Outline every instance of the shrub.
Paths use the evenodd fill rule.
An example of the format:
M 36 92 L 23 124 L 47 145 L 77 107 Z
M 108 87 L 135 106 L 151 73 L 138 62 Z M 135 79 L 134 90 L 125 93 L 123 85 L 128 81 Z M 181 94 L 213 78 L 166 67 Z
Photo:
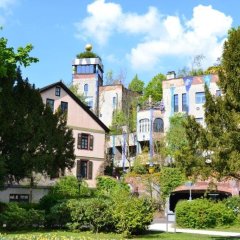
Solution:
M 227 207 L 223 202 L 217 202 L 212 204 L 211 210 L 213 213 L 216 220 L 216 226 L 222 226 L 231 225 L 234 221 L 236 218 L 236 217 L 232 210 Z
M 129 186 L 127 184 L 112 177 L 106 176 L 99 176 L 97 179 L 97 190 L 100 195 L 106 195 L 108 196 L 112 194 L 112 192 L 113 192 L 118 189 L 123 189 L 129 192 Z
M 6 229 L 11 230 L 13 230 L 21 228 L 26 227 L 27 223 L 27 211 L 24 209 L 19 207 L 17 203 L 9 203 L 6 209 L 0 216 L 1 222 L 2 224 L 6 224 Z
M 143 156 L 139 155 L 141 156 L 137 156 L 134 162 L 133 167 L 133 171 L 138 174 L 146 174 L 147 172 L 147 170 L 145 166 L 146 166 L 146 160 L 142 160 Z M 146 158 L 147 160 L 147 157 Z
M 71 221 L 70 214 L 70 213 L 67 207 L 66 201 L 64 202 L 62 202 L 55 205 L 51 208 L 49 213 L 46 216 L 46 226 L 52 228 L 66 228 L 67 223 Z
M 202 229 L 207 228 L 212 228 L 218 226 L 231 224 L 235 220 L 235 216 L 233 214 L 230 209 L 229 209 L 221 202 L 217 203 L 206 199 L 197 199 L 190 201 L 181 201 L 177 204 L 176 208 L 177 224 L 182 227 L 191 228 L 198 228 Z
M 111 205 L 110 200 L 103 199 L 99 198 L 93 198 L 91 199 L 83 199 L 79 201 L 75 200 L 69 200 L 67 203 L 68 211 L 70 212 L 71 218 L 71 224 L 68 224 L 68 225 L 70 229 L 87 230 L 85 229 L 91 230 L 94 232 L 104 231 L 108 231 L 113 230 L 113 223 L 111 215 L 111 213 L 109 210 L 109 205 Z
M 60 197 L 54 194 L 50 193 L 46 195 L 41 198 L 39 202 L 39 208 L 43 210 L 45 210 L 46 213 L 49 213 L 51 208 L 55 205 L 61 201 L 61 198 L 58 198 Z
M 113 203 L 111 206 L 112 218 L 113 216 L 116 231 L 120 233 L 124 233 L 124 235 L 137 234 L 144 232 L 153 219 L 153 214 L 154 210 L 152 204 L 150 200 L 143 198 L 137 198 L 133 196 L 130 196 L 128 192 L 121 190 L 114 192 L 111 198 L 112 198 Z
M 0 214 L 0 219 L 1 225 L 6 224 L 6 229 L 11 230 L 15 230 L 19 229 L 36 227 L 43 226 L 45 216 L 44 215 L 44 211 L 41 211 L 33 209 L 25 210 L 27 209 L 22 208 L 16 203 L 10 203 L 6 205 L 8 206 L 2 214 Z
M 230 197 L 223 200 L 225 201 L 223 201 L 226 206 L 233 211 L 235 215 L 239 215 L 240 211 L 240 197 L 236 196 L 232 197 Z

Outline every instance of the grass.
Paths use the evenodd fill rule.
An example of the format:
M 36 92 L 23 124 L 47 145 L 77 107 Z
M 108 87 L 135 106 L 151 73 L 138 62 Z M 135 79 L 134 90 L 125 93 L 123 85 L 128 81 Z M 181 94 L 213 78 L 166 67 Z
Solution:
M 108 234 L 100 233 L 96 234 L 89 232 L 83 232 L 79 233 L 63 231 L 41 232 L 25 232 L 21 232 L 9 233 L 0 234 L 0 239 L 3 240 L 107 240 L 122 240 L 130 238 L 125 238 L 121 235 L 117 234 Z M 138 236 L 134 236 L 130 239 L 135 240 L 135 239 L 148 240 L 161 239 L 174 240 L 229 240 L 234 238 L 228 237 L 213 237 L 205 235 L 190 234 L 182 233 L 169 233 L 155 232 L 151 231 L 153 232 L 148 232 L 144 235 Z

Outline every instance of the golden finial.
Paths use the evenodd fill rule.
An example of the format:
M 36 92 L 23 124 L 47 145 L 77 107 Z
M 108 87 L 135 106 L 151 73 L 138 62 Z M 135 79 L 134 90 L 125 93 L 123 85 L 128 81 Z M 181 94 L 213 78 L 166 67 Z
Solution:
M 92 49 L 92 45 L 90 44 L 86 44 L 85 49 L 87 51 L 91 51 Z

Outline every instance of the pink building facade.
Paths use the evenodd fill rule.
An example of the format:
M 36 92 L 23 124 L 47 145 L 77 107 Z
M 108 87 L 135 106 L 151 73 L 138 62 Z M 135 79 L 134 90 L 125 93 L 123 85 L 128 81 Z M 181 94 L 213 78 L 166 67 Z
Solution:
M 63 111 L 67 111 L 67 124 L 73 131 L 73 136 L 75 140 L 75 164 L 71 171 L 66 173 L 68 175 L 73 175 L 77 177 L 81 177 L 88 183 L 89 187 L 96 187 L 96 177 L 101 173 L 103 169 L 103 165 L 105 161 L 105 137 L 109 130 L 89 108 L 84 104 L 61 82 L 56 83 L 52 84 L 45 87 L 40 90 L 43 102 L 51 107 L 54 113 L 60 107 Z

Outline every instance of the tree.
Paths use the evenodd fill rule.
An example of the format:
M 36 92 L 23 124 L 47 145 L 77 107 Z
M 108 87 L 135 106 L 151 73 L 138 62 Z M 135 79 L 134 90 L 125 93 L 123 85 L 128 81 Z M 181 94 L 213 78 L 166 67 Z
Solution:
M 224 48 L 219 75 L 219 85 L 223 93 L 223 96 L 212 96 L 206 85 L 205 88 L 206 95 L 205 112 L 205 120 L 206 128 L 203 128 L 201 125 L 197 124 L 193 117 L 188 117 L 188 120 L 186 124 L 186 130 L 188 142 L 188 146 L 182 150 L 177 160 L 179 165 L 183 168 L 188 175 L 199 174 L 206 177 L 212 176 L 218 179 L 226 177 L 232 177 L 236 179 L 240 179 L 240 134 L 239 130 L 240 112 L 240 64 L 239 60 L 240 50 L 240 28 L 229 30 L 228 40 L 224 44 Z
M 86 98 L 83 94 L 79 93 L 79 85 L 77 84 L 72 84 L 68 86 L 68 87 L 80 101 L 86 105 L 87 105 Z
M 166 200 L 169 196 L 172 191 L 179 186 L 184 183 L 185 179 L 183 172 L 182 172 L 177 168 L 165 167 L 161 169 L 160 174 L 159 180 L 160 188 L 161 198 L 163 202 L 163 205 L 165 205 Z
M 179 70 L 178 73 L 178 78 L 189 76 L 194 76 L 203 75 L 204 73 L 202 66 L 202 62 L 205 58 L 205 56 L 201 54 L 197 55 L 195 55 L 192 59 L 191 63 L 191 67 L 190 69 L 187 67 L 186 66 Z
M 129 84 L 128 89 L 131 89 L 129 90 L 133 91 L 140 93 L 143 93 L 144 87 L 144 82 L 138 78 L 138 77 L 137 73 L 135 76 Z
M 118 74 L 116 76 L 112 70 L 110 70 L 106 73 L 104 85 L 110 85 L 123 84 L 123 86 L 126 78 L 126 70 L 122 69 L 120 69 Z
M 166 134 L 166 140 L 167 144 L 166 149 L 167 154 L 171 156 L 173 158 L 175 158 L 178 153 L 178 151 L 187 145 L 187 141 L 185 128 L 184 127 L 184 123 L 187 120 L 185 115 L 181 113 L 177 113 L 170 118 L 170 126 Z
M 34 178 L 37 173 L 53 176 L 59 174 L 63 174 L 66 168 L 71 169 L 74 163 L 74 140 L 72 136 L 72 131 L 66 127 L 66 115 L 59 111 L 54 114 L 48 106 L 44 106 L 40 93 L 26 80 L 22 79 L 20 68 L 17 66 L 22 64 L 26 66 L 37 60 L 28 56 L 32 48 L 20 48 L 20 52 L 15 53 L 13 48 L 8 48 L 6 39 L 1 38 L 0 43 L 1 53 L 5 58 L 1 58 L 0 83 L 1 92 L 0 93 L 0 153 L 1 151 L 0 162 L 1 170 L 4 174 L 1 175 L 2 182 L 17 182 L 25 178 L 29 178 L 31 187 L 34 183 Z
M 157 102 L 162 100 L 162 81 L 166 79 L 165 75 L 164 75 L 160 73 L 158 74 L 152 78 L 153 79 L 149 82 L 144 90 L 144 95 L 143 97 L 145 101 L 151 96 L 153 101 L 153 102 Z

